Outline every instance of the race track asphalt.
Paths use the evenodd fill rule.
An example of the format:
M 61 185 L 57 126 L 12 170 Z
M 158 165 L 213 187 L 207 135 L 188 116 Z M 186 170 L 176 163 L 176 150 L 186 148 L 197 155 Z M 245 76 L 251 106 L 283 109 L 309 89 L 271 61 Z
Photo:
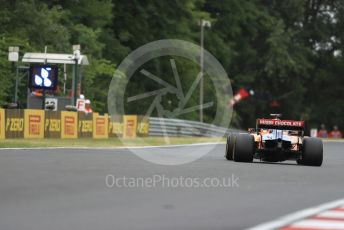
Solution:
M 149 230 L 176 229 L 227 229 L 244 229 L 279 217 L 295 211 L 344 197 L 344 143 L 326 142 L 324 146 L 324 162 L 322 167 L 313 167 L 299 166 L 292 162 L 276 164 L 260 163 L 238 163 L 226 161 L 223 156 L 225 145 L 219 144 L 204 157 L 191 163 L 177 166 L 164 166 L 150 163 L 124 149 L 111 150 L 85 149 L 0 150 L 0 230 L 44 230 L 63 229 L 84 230 L 121 229 L 128 230 L 145 229 Z M 116 186 L 108 187 L 105 180 L 108 174 L 118 178 L 151 178 L 157 175 L 171 180 L 175 178 L 197 178 L 201 181 L 205 178 L 233 178 L 237 181 L 230 187 L 166 187 L 161 186 L 128 188 Z M 186 152 L 199 151 L 205 146 L 194 146 L 190 147 L 152 148 L 151 152 L 172 151 Z

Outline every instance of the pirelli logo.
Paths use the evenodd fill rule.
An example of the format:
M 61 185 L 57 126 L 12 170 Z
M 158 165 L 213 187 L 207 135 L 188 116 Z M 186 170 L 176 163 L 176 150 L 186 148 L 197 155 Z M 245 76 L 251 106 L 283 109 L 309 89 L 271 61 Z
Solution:
M 29 115 L 29 120 L 28 118 L 29 124 L 29 135 L 40 135 L 41 118 L 41 116 L 37 115 Z
M 104 135 L 105 133 L 105 119 L 103 118 L 96 118 L 96 135 Z
M 64 127 L 65 135 L 74 135 L 75 133 L 75 119 L 74 117 L 66 116 L 65 115 L 64 123 Z
M 61 129 L 61 138 L 78 138 L 77 127 L 78 122 L 77 113 L 68 111 L 62 111 L 61 114 L 61 122 L 62 120 Z
M 108 138 L 109 134 L 108 133 L 108 125 L 109 127 L 108 115 L 106 114 L 102 116 L 101 117 L 98 113 L 94 113 L 93 116 L 93 138 Z
M 124 116 L 124 128 L 123 137 L 126 138 L 134 138 L 136 137 L 137 121 L 137 116 L 133 115 L 128 115 Z
M 39 110 L 29 109 L 24 111 L 24 138 L 43 138 L 44 136 L 44 122 L 45 118 L 43 110 Z

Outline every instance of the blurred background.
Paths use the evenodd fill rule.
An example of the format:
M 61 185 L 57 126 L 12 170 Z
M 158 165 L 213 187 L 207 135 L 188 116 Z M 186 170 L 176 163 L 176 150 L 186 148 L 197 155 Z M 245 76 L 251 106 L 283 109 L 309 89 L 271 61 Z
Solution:
M 79 44 L 83 53 L 87 54 L 89 65 L 83 67 L 81 74 L 82 93 L 92 101 L 92 110 L 101 113 L 107 113 L 107 90 L 116 67 L 130 52 L 147 43 L 161 39 L 181 39 L 199 44 L 202 29 L 204 38 L 204 48 L 211 52 L 223 66 L 229 76 L 234 94 L 245 95 L 245 99 L 234 104 L 228 103 L 228 107 L 234 106 L 234 112 L 232 126 L 236 128 L 245 128 L 254 126 L 256 117 L 266 117 L 271 113 L 282 113 L 284 119 L 305 119 L 310 127 L 320 128 L 320 124 L 324 124 L 329 130 L 336 124 L 342 131 L 344 126 L 344 96 L 344 58 L 342 54 L 344 47 L 344 2 L 340 0 L 290 0 L 286 1 L 272 0 L 171 0 L 167 1 L 137 0 L 0 0 L 0 107 L 12 102 L 16 76 L 13 63 L 9 62 L 7 56 L 9 46 L 15 45 L 20 48 L 20 56 L 27 52 L 44 52 L 44 46 L 51 53 L 65 53 L 70 51 L 73 44 Z M 187 86 L 192 83 L 198 70 L 188 62 L 177 58 L 178 69 L 182 72 L 183 86 Z M 145 65 L 148 70 L 158 76 L 160 72 L 173 82 L 167 59 Z M 132 87 L 128 87 L 126 93 L 133 96 L 138 92 L 150 91 L 151 83 L 148 78 L 133 78 Z M 23 81 L 19 85 L 18 100 L 21 108 L 25 108 L 27 82 Z M 205 102 L 214 96 L 214 87 L 205 79 Z M 212 121 L 216 107 L 204 109 L 204 122 Z M 128 113 L 140 115 L 144 111 L 139 105 L 126 108 Z M 198 110 L 183 118 L 190 120 L 199 120 Z M 170 97 L 166 106 L 177 104 L 177 98 Z M 191 107 L 199 102 L 197 93 L 190 102 Z M 57 90 L 57 94 L 69 94 L 66 92 Z M 201 19 L 206 20 L 209 24 L 200 23 Z M 73 74 L 69 73 L 65 76 L 71 79 Z M 67 90 L 72 87 L 68 79 Z M 60 83 L 64 80 L 61 76 Z

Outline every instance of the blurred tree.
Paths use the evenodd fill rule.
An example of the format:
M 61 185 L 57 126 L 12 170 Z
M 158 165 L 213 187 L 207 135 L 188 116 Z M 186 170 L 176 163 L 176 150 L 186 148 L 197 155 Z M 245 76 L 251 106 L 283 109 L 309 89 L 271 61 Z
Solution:
M 212 28 L 205 30 L 205 46 L 221 63 L 228 73 L 234 90 L 243 87 L 254 89 L 257 95 L 236 105 L 235 110 L 235 125 L 243 127 L 252 126 L 257 116 L 267 116 L 271 112 L 282 112 L 285 117 L 296 119 L 305 118 L 314 126 L 323 123 L 330 125 L 336 124 L 343 129 L 344 125 L 342 118 L 344 114 L 342 90 L 343 86 L 344 62 L 342 54 L 344 50 L 344 2 L 339 0 L 252 0 L 248 1 L 234 0 L 174 0 L 168 1 L 134 0 L 0 0 L 0 88 L 0 104 L 11 101 L 14 77 L 11 65 L 7 60 L 7 51 L 9 45 L 19 45 L 22 53 L 28 51 L 42 51 L 46 44 L 51 52 L 70 52 L 71 44 L 81 44 L 82 52 L 88 55 L 91 64 L 83 70 L 82 87 L 87 97 L 94 101 L 93 105 L 96 111 L 107 112 L 107 88 L 117 65 L 133 50 L 149 42 L 161 39 L 174 38 L 199 43 L 199 20 L 203 18 L 212 21 Z M 147 70 L 173 84 L 173 75 L 169 59 L 150 61 L 145 66 Z M 183 85 L 185 92 L 197 76 L 199 68 L 191 63 L 180 58 L 175 58 L 182 75 Z M 126 92 L 128 96 L 155 89 L 155 83 L 137 74 Z M 149 105 L 150 101 L 146 101 L 137 106 L 126 105 L 129 112 L 142 113 L 144 107 Z M 205 90 L 206 100 L 213 100 L 214 90 L 210 81 L 206 81 Z M 167 109 L 178 103 L 178 98 L 171 96 L 163 102 Z M 215 109 L 206 109 L 205 114 L 205 121 L 211 121 L 214 115 Z M 194 120 L 198 120 L 198 113 L 194 112 L 181 117 Z M 190 100 L 190 107 L 198 104 L 197 91 Z

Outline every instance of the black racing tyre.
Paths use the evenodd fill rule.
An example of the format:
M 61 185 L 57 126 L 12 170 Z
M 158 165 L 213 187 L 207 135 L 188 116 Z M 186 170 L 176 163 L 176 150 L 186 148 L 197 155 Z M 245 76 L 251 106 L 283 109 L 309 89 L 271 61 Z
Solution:
M 230 134 L 227 138 L 226 145 L 225 156 L 227 160 L 233 160 L 233 149 L 236 136 L 235 134 Z
M 301 164 L 311 166 L 320 166 L 322 165 L 323 157 L 323 144 L 321 139 L 312 137 L 305 137 L 303 141 L 303 147 Z
M 298 165 L 303 165 L 302 159 L 297 159 L 296 161 Z
M 252 135 L 248 134 L 240 134 L 236 136 L 235 141 L 233 152 L 233 160 L 237 162 L 251 162 L 253 161 L 254 149 L 254 138 Z

